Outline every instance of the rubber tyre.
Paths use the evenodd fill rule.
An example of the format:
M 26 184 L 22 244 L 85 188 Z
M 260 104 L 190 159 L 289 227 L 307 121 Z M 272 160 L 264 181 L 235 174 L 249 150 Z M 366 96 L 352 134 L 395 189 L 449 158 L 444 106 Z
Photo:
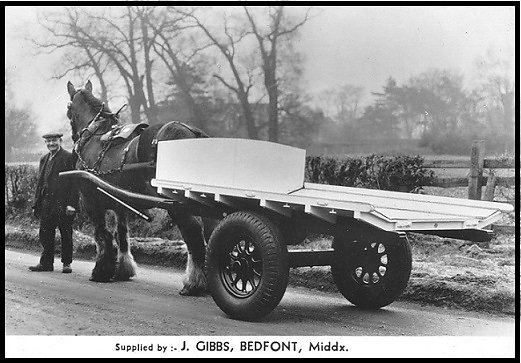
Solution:
M 276 225 L 265 216 L 252 212 L 240 211 L 229 215 L 221 221 L 211 235 L 208 245 L 206 259 L 206 271 L 209 289 L 214 300 L 221 310 L 234 319 L 245 320 L 257 320 L 271 312 L 278 305 L 284 294 L 289 280 L 289 261 L 287 248 Z
M 411 247 L 405 235 L 376 231 L 354 235 L 347 232 L 338 233 L 334 238 L 333 245 L 335 252 L 335 260 L 331 266 L 331 270 L 334 282 L 341 293 L 346 299 L 355 305 L 364 309 L 378 309 L 392 303 L 403 291 L 407 285 L 410 276 L 412 265 L 412 258 Z

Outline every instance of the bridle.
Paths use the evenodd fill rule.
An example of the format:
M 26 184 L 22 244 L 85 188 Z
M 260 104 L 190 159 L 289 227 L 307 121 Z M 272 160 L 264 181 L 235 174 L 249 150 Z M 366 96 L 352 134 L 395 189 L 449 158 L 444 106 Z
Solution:
M 74 143 L 73 150 L 85 171 L 98 175 L 109 174 L 120 170 L 116 169 L 103 172 L 99 171 L 95 168 L 99 167 L 106 151 L 111 147 L 110 143 L 107 143 L 103 149 L 93 167 L 89 167 L 85 160 L 81 157 L 81 149 L 87 142 L 90 138 L 96 135 L 101 135 L 104 133 L 96 134 L 97 129 L 100 127 L 101 123 L 97 125 L 92 131 L 91 127 L 101 116 L 106 103 L 102 103 L 100 110 L 98 112 L 79 133 L 74 129 L 73 138 Z M 67 115 L 71 122 L 75 124 L 77 123 L 76 116 L 72 111 L 72 100 L 77 93 L 82 92 L 79 89 L 71 98 L 67 105 L 68 110 Z M 118 118 L 120 111 L 127 105 L 125 103 L 115 114 L 109 113 L 110 117 Z M 83 136 L 88 130 L 89 134 L 84 140 Z M 109 118 L 105 117 L 103 121 L 109 121 Z
M 86 128 L 85 126 L 79 134 L 76 130 L 73 136 L 73 139 L 76 138 L 75 143 L 75 148 L 78 143 L 82 138 L 84 132 L 89 131 L 90 126 L 95 122 L 96 122 L 101 115 L 105 106 L 105 103 L 102 103 L 101 107 L 97 114 L 88 122 Z M 68 112 L 67 114 L 72 123 L 73 121 L 76 125 L 77 121 L 75 115 L 72 111 L 72 101 L 76 95 L 77 94 L 81 92 L 81 90 L 79 90 L 71 97 L 71 101 L 68 102 L 67 106 Z M 93 134 L 90 136 L 94 136 L 94 132 L 95 132 L 97 128 L 95 130 L 91 132 Z

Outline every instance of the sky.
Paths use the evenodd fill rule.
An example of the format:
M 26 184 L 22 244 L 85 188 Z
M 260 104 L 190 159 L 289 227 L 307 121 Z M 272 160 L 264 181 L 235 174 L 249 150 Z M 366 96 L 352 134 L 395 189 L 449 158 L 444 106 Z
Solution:
M 364 6 L 319 7 L 309 2 L 316 7 L 315 14 L 302 29 L 302 35 L 296 48 L 305 54 L 304 80 L 310 93 L 317 93 L 325 89 L 348 84 L 362 86 L 367 93 L 380 90 L 391 75 L 400 83 L 431 68 L 450 69 L 471 76 L 476 59 L 485 54 L 490 47 L 500 54 L 507 54 L 515 50 L 515 16 L 514 7 L 488 6 L 371 6 L 371 1 Z M 36 116 L 39 131 L 43 132 L 63 125 L 68 97 L 66 89 L 67 79 L 51 80 L 52 69 L 56 61 L 56 56 L 35 55 L 30 43 L 22 38 L 22 33 L 30 37 L 41 32 L 36 21 L 37 6 L 7 6 L 5 10 L 5 67 L 13 80 L 13 88 L 18 106 L 31 108 Z M 75 85 L 81 86 L 85 80 L 70 79 Z

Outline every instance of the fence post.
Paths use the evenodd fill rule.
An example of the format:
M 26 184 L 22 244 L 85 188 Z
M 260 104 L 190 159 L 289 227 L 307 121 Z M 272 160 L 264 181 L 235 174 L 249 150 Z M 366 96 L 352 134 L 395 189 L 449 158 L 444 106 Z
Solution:
M 481 180 L 483 175 L 483 171 L 484 157 L 485 149 L 484 140 L 475 140 L 472 144 L 470 164 L 470 171 L 468 187 L 468 199 L 481 200 L 481 195 L 482 189 Z
M 487 179 L 487 182 L 483 198 L 483 200 L 488 201 L 492 201 L 494 200 L 495 188 L 497 184 L 498 178 L 495 174 L 493 170 L 491 170 L 489 175 Z

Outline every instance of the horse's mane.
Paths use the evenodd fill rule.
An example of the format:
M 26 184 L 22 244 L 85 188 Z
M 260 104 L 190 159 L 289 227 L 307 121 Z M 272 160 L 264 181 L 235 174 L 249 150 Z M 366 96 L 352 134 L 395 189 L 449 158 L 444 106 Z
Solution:
M 93 112 L 93 113 L 97 114 L 103 106 L 103 109 L 100 116 L 107 118 L 111 118 L 114 122 L 119 123 L 119 118 L 117 115 L 113 114 L 111 110 L 107 104 L 102 102 L 101 100 L 95 97 L 92 93 L 85 89 L 81 89 L 80 92 L 84 100 L 89 106 Z

